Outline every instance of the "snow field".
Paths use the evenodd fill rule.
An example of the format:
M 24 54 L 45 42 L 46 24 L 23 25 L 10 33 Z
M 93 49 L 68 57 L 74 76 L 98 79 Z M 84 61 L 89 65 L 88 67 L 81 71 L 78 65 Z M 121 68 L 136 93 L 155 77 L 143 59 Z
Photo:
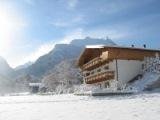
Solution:
M 0 97 L 0 120 L 118 120 L 159 120 L 160 118 L 160 94 L 158 93 L 155 93 L 151 94 L 143 94 L 127 96 L 107 97 L 92 97 L 84 96 L 64 95 L 42 96 L 8 96 Z

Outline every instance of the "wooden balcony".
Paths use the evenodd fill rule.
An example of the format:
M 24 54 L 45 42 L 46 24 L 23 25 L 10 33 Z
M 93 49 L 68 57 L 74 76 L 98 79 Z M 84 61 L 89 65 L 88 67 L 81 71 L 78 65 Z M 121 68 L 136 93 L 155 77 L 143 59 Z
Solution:
M 87 63 L 83 65 L 82 69 L 85 70 L 91 70 L 104 64 L 105 63 L 104 59 L 100 58 L 101 57 L 97 57 L 93 59 Z
M 96 75 L 89 76 L 85 78 L 85 82 L 88 84 L 91 84 L 104 81 L 114 79 L 114 71 L 106 71 L 106 72 L 95 74 Z

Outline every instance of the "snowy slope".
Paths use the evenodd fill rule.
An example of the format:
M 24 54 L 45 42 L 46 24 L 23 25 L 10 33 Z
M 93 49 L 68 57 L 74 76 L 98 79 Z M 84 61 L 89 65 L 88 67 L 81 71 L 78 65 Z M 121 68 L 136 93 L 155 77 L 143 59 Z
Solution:
M 144 66 L 143 72 L 142 70 L 143 75 L 142 75 L 143 77 L 132 84 L 130 86 L 131 88 L 135 88 L 136 90 L 141 91 L 145 90 L 149 87 L 147 86 L 151 86 L 157 82 L 159 82 L 160 80 L 160 58 L 156 53 L 156 57 L 146 57 L 143 62 Z
M 145 90 L 147 87 L 148 86 L 154 84 L 154 82 L 157 82 L 155 81 L 160 80 L 160 74 L 156 73 L 152 73 L 148 72 L 149 73 L 145 73 L 143 78 L 137 81 L 133 84 L 132 83 L 131 87 L 137 89 L 135 90 L 141 91 Z

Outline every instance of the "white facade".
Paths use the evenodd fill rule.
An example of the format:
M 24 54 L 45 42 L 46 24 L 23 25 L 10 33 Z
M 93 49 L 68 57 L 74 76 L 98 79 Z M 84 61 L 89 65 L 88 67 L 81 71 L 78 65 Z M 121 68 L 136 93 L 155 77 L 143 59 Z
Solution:
M 126 85 L 127 83 L 128 82 L 138 75 L 139 74 L 143 73 L 142 72 L 142 66 L 143 62 L 138 60 L 113 60 L 113 61 L 109 63 L 109 70 L 111 70 L 115 71 L 115 79 L 113 80 L 109 80 L 110 84 L 110 87 L 115 88 L 113 87 L 118 87 L 120 88 Z M 115 85 L 116 84 L 118 85 Z
M 104 88 L 113 88 L 115 89 L 120 88 L 127 84 L 127 82 L 128 82 L 138 75 L 142 73 L 142 67 L 143 61 L 135 60 L 114 60 L 107 63 L 104 65 L 90 71 L 84 71 L 90 73 L 90 76 L 94 75 L 98 73 L 97 71 L 100 69 L 101 69 L 101 72 L 110 71 L 115 71 L 115 75 L 114 79 L 104 81 L 89 85 L 90 86 L 95 86 L 96 88 L 98 87 L 103 89 Z M 108 67 L 108 69 L 104 69 L 107 65 Z M 108 87 L 107 85 L 108 83 Z
M 116 76 L 115 78 L 118 82 L 118 86 L 122 86 L 124 85 L 135 77 L 139 74 L 141 74 L 142 70 L 142 63 L 143 63 L 142 61 L 134 60 L 117 60 L 117 69 L 115 70 L 116 72 L 115 76 Z M 114 66 L 116 66 L 116 62 L 114 62 Z

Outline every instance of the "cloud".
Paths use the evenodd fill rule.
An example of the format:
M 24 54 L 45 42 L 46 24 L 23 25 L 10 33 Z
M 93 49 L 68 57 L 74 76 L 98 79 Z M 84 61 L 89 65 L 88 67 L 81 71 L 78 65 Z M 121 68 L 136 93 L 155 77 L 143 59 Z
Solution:
M 65 37 L 63 37 L 59 43 L 64 43 L 69 44 L 73 39 L 77 39 L 85 37 L 84 34 L 83 29 L 82 28 L 78 28 L 76 29 L 75 29 L 72 31 L 66 34 Z
M 53 22 L 50 22 L 50 24 L 56 27 L 67 27 L 78 26 L 80 24 L 84 24 L 85 23 L 84 18 L 84 16 L 82 15 L 77 15 L 77 16 L 71 19 L 71 18 L 67 20 L 57 20 Z
M 125 0 L 125 4 L 120 0 L 115 0 L 113 1 L 106 1 L 104 2 L 108 4 L 102 4 L 102 5 L 99 9 L 100 12 L 103 13 L 110 15 L 119 14 L 117 13 L 122 13 L 122 11 L 127 11 L 140 7 L 144 6 L 148 4 L 150 4 L 154 1 L 156 0 L 140 0 L 142 1 L 137 0 L 129 1 L 130 0 Z
M 29 61 L 35 62 L 33 61 L 35 61 L 41 56 L 48 53 L 50 51 L 54 48 L 55 43 L 49 42 L 51 43 L 46 43 L 40 46 L 33 52 L 23 59 L 25 60 L 21 60 L 24 62 L 19 64 L 21 64 L 25 63 Z
M 62 21 L 57 21 L 55 22 L 51 22 L 51 26 L 52 25 L 56 27 L 67 27 L 71 24 L 70 23 Z
M 87 31 L 85 35 L 88 36 L 95 37 L 96 38 L 100 38 L 98 37 L 104 38 L 108 36 L 110 38 L 114 40 L 117 40 L 125 38 L 130 35 L 129 34 L 127 31 L 123 30 L 125 31 L 122 31 L 114 29 L 106 29 L 108 28 L 104 29 L 103 27 L 103 29 L 89 30 L 88 33 Z
M 68 7 L 69 9 L 73 9 L 77 6 L 78 2 L 78 0 L 68 0 L 67 3 L 68 3 Z
M 25 0 L 23 1 L 29 5 L 33 6 L 35 3 L 35 1 L 33 0 Z

